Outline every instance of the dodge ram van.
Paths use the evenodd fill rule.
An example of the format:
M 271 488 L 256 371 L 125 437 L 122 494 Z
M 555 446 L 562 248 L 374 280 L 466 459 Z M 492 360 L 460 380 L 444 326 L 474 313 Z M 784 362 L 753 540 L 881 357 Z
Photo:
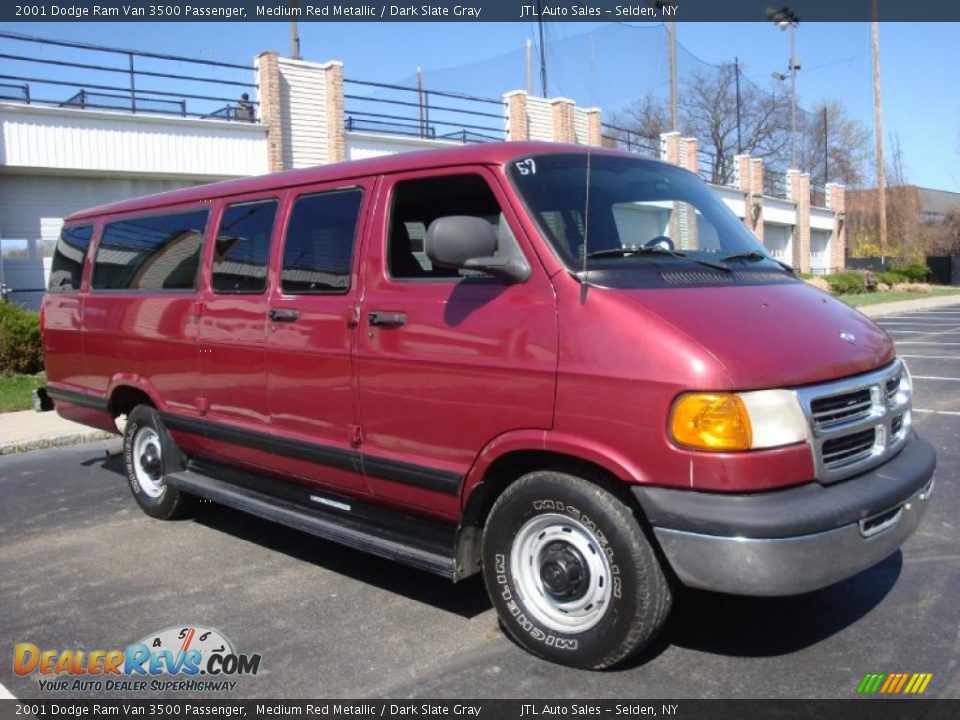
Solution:
M 42 316 L 49 399 L 63 417 L 108 430 L 124 415 L 123 446 L 128 485 L 144 513 L 161 520 L 188 516 L 203 498 L 457 581 L 480 571 L 504 627 L 529 652 L 584 669 L 610 667 L 646 646 L 665 623 L 678 585 L 746 595 L 789 595 L 815 590 L 855 574 L 894 553 L 918 526 L 931 494 L 936 454 L 911 425 L 911 377 L 888 336 L 862 315 L 804 282 L 766 251 L 704 182 L 681 168 L 615 151 L 553 144 L 501 143 L 391 156 L 200 186 L 103 206 L 67 217 L 55 255 Z

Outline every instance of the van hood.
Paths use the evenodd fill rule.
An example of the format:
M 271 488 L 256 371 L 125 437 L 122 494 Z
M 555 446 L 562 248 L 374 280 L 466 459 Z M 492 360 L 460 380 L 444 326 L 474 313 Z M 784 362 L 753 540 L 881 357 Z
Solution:
M 733 390 L 743 390 L 808 385 L 866 372 L 887 364 L 895 358 L 895 350 L 891 338 L 869 319 L 844 303 L 804 282 L 798 283 L 724 287 L 613 290 L 696 341 L 722 365 L 729 374 Z

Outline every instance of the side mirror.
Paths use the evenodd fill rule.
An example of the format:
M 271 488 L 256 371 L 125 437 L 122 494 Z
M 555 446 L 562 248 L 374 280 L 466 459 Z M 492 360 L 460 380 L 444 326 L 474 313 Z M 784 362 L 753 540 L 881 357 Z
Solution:
M 530 267 L 515 241 L 503 244 L 498 255 L 497 237 L 492 224 L 482 218 L 470 216 L 448 216 L 435 219 L 428 228 L 425 240 L 426 253 L 431 262 L 441 267 L 480 271 L 513 282 L 522 282 L 530 276 Z

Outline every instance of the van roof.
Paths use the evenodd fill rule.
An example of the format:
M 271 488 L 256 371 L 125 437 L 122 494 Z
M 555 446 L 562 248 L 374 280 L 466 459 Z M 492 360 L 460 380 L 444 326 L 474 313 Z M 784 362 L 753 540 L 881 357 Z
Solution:
M 90 219 L 98 216 L 172 206 L 249 193 L 271 188 L 280 188 L 413 170 L 472 164 L 501 165 L 515 158 L 526 155 L 550 153 L 586 153 L 622 155 L 637 158 L 635 154 L 595 147 L 547 142 L 498 142 L 393 154 L 392 155 L 284 171 L 267 175 L 248 177 L 200 185 L 106 204 L 73 213 L 65 219 L 66 223 Z

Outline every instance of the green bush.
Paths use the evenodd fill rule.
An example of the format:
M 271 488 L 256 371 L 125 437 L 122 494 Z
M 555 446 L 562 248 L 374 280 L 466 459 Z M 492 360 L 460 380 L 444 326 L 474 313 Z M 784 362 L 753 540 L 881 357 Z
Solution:
M 39 314 L 35 312 L 26 310 L 17 305 L 8 303 L 0 303 L 0 374 L 34 374 L 43 369 Z
M 891 265 L 889 271 L 904 276 L 909 282 L 918 283 L 926 281 L 931 273 L 930 268 L 921 263 L 905 263 L 907 264 Z
M 877 273 L 876 277 L 879 282 L 892 286 L 898 284 L 909 282 L 909 277 L 899 272 L 891 271 L 883 272 Z
M 830 285 L 831 293 L 835 295 L 860 294 L 867 292 L 866 282 L 863 274 L 856 272 L 850 272 L 846 273 L 840 273 L 824 276 L 824 280 Z

